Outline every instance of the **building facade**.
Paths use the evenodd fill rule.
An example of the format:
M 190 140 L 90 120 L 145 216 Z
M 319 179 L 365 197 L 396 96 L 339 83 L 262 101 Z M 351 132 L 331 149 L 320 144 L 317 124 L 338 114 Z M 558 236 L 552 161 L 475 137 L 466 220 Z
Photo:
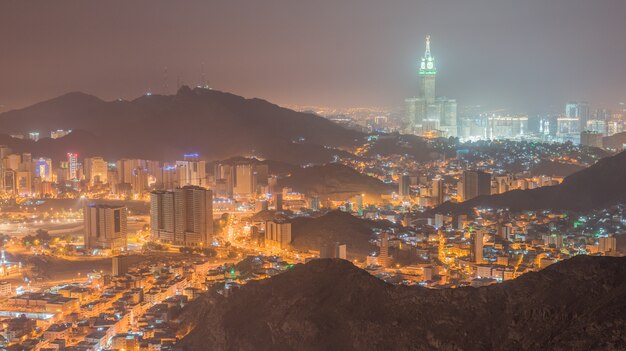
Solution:
M 457 101 L 436 96 L 436 79 L 437 71 L 434 58 L 431 53 L 430 44 L 430 36 L 427 36 L 425 53 L 421 60 L 419 68 L 419 95 L 405 100 L 406 105 L 407 131 L 414 134 L 429 136 L 433 136 L 456 137 L 458 133 L 457 118 Z
M 151 221 L 151 231 L 153 239 L 166 243 L 183 246 L 207 246 L 211 244 L 213 233 L 213 198 L 211 190 L 196 186 L 186 186 L 170 191 L 155 191 L 151 193 L 151 207 L 150 211 Z
M 125 251 L 127 247 L 127 208 L 122 206 L 118 206 L 99 204 L 91 204 L 84 207 L 85 248 L 91 251 L 97 249 L 110 250 L 114 253 Z

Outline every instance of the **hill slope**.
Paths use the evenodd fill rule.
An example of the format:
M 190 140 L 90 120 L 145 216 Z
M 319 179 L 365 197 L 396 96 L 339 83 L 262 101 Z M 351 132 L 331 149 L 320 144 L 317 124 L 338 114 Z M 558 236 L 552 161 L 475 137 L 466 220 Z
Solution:
M 198 152 L 208 159 L 221 159 L 238 155 L 256 155 L 281 161 L 300 163 L 329 161 L 338 151 L 322 147 L 350 145 L 362 137 L 360 133 L 346 129 L 330 121 L 316 115 L 292 111 L 259 99 L 247 99 L 228 93 L 198 88 L 193 90 L 183 86 L 176 95 L 164 96 L 159 95 L 143 96 L 132 101 L 118 101 L 106 102 L 92 96 L 80 93 L 72 93 L 19 110 L 11 111 L 0 114 L 0 134 L 24 133 L 38 129 L 44 135 L 51 130 L 62 129 L 83 130 L 95 136 L 89 144 L 81 137 L 64 146 L 59 140 L 50 140 L 48 147 L 55 152 L 58 145 L 64 152 L 75 151 L 87 156 L 92 155 L 92 149 L 101 150 L 102 156 L 114 158 L 133 157 L 152 159 L 174 159 L 187 152 Z M 20 151 L 28 151 L 35 145 L 9 141 L 8 144 Z
M 322 166 L 303 167 L 293 170 L 289 177 L 286 177 L 279 180 L 279 186 L 292 188 L 301 193 L 324 195 L 332 197 L 335 195 L 344 200 L 346 196 L 352 196 L 360 194 L 373 194 L 378 195 L 382 193 L 390 193 L 394 190 L 394 185 L 386 184 L 375 178 L 362 174 L 350 167 L 334 163 L 330 163 Z
M 391 286 L 342 260 L 316 260 L 270 279 L 250 283 L 226 298 L 216 294 L 202 297 L 187 309 L 181 332 L 196 328 L 181 341 L 185 350 L 356 350 L 619 350 L 626 348 L 626 258 L 591 257 L 580 256 L 551 266 L 537 273 L 529 273 L 513 281 L 487 287 L 432 290 L 419 287 Z
M 376 247 L 368 242 L 373 236 L 372 230 L 375 228 L 385 228 L 393 225 L 389 222 L 377 222 L 358 218 L 348 213 L 336 210 L 319 217 L 313 218 L 298 218 L 292 221 L 292 241 L 291 245 L 298 250 L 319 250 L 320 244 L 320 240 L 330 244 L 337 242 L 347 244 L 347 250 L 349 255 L 365 256 L 374 251 L 376 251 Z
M 482 196 L 459 204 L 445 203 L 435 209 L 434 212 L 451 213 L 468 213 L 475 207 L 508 208 L 513 211 L 528 210 L 551 209 L 580 210 L 599 208 L 626 201 L 626 152 L 622 152 L 616 155 L 602 159 L 590 167 L 570 175 L 559 185 L 529 190 L 517 190 L 498 195 Z

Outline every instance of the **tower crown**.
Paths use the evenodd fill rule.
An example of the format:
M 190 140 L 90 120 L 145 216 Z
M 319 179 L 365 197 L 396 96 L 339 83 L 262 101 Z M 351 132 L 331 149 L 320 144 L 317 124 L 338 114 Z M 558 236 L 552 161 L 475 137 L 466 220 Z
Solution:
M 436 75 L 436 70 L 433 56 L 431 55 L 430 44 L 430 38 L 429 34 L 426 38 L 426 47 L 424 56 L 421 59 L 419 71 L 419 75 Z

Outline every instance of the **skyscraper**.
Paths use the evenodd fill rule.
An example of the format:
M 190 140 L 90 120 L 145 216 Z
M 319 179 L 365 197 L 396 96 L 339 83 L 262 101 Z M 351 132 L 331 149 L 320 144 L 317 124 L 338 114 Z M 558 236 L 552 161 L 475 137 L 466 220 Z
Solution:
M 434 59 L 431 54 L 430 41 L 430 36 L 426 36 L 426 44 L 425 53 L 421 60 L 419 69 L 421 97 L 424 98 L 427 104 L 431 104 L 435 102 L 436 94 L 436 75 L 437 71 L 435 66 Z
M 598 251 L 604 254 L 604 255 L 611 256 L 616 255 L 617 244 L 617 240 L 615 236 L 611 235 L 610 235 L 606 237 L 600 237 L 598 240 L 599 244 L 598 247 Z
M 287 248 L 290 243 L 292 239 L 291 230 L 291 223 L 287 222 L 267 221 L 265 225 L 265 244 L 267 248 L 283 249 Z
M 464 171 L 462 181 L 461 183 L 463 187 L 462 191 L 463 195 L 463 201 L 467 201 L 476 197 L 484 195 L 491 195 L 491 174 L 485 172 L 479 171 Z
M 78 175 L 78 154 L 74 153 L 67 153 L 68 163 L 68 175 L 70 180 L 74 180 L 77 179 Z
M 84 166 L 85 176 L 90 185 L 93 185 L 98 183 L 103 184 L 107 184 L 108 165 L 106 161 L 101 157 L 94 157 L 92 158 L 86 158 L 84 161 Z
M 115 276 L 120 276 L 125 274 L 128 273 L 129 263 L 129 256 L 123 255 L 117 255 L 112 258 L 112 275 Z
M 326 242 L 320 239 L 320 258 L 332 258 L 347 259 L 347 245 L 339 242 L 333 242 L 335 243 Z
M 439 177 L 438 177 L 432 180 L 432 197 L 433 197 L 435 201 L 435 205 L 439 205 L 443 203 L 444 197 L 443 179 Z
M 233 191 L 234 195 L 243 196 L 250 196 L 254 191 L 254 166 L 251 164 L 240 164 L 235 166 L 235 179 Z
M 408 124 L 408 132 L 423 135 L 427 135 L 434 132 L 443 136 L 457 136 L 457 107 L 456 100 L 436 97 L 436 80 L 437 70 L 435 66 L 435 60 L 431 53 L 430 40 L 430 36 L 426 36 L 426 43 L 425 54 L 421 59 L 418 72 L 419 76 L 419 96 L 406 99 L 406 116 Z
M 470 253 L 472 262 L 477 263 L 482 263 L 483 259 L 483 233 L 480 231 L 474 231 L 471 235 L 471 249 Z
M 172 191 L 155 191 L 151 193 L 151 207 L 150 211 L 151 221 L 151 230 L 153 239 L 176 245 L 189 246 L 204 246 L 209 245 L 213 234 L 213 220 L 212 191 L 196 186 L 186 186 Z
M 184 186 L 189 185 L 205 187 L 207 186 L 206 161 L 201 161 L 198 154 L 184 154 L 184 161 L 177 161 L 176 164 L 179 181 L 178 186 Z
M 586 128 L 586 124 L 589 119 L 590 121 L 590 114 L 589 103 L 582 101 L 578 102 L 570 102 L 566 104 L 566 109 L 565 114 L 567 118 L 573 119 L 577 119 L 579 122 L 578 130 L 582 131 Z
M 43 181 L 52 181 L 52 160 L 49 158 L 39 158 L 34 161 L 35 169 L 35 176 L 40 178 Z
M 381 242 L 378 259 L 378 264 L 383 267 L 388 267 L 390 263 L 389 254 L 389 249 L 388 234 L 389 233 L 385 232 L 381 234 Z
M 17 179 L 16 171 L 11 169 L 0 170 L 0 193 L 9 194 L 14 196 L 17 190 L 16 177 Z
M 407 174 L 402 174 L 399 178 L 399 186 L 398 193 L 399 191 L 399 196 L 403 197 L 407 197 L 410 196 L 410 176 Z
M 117 161 L 116 165 L 118 177 L 118 182 L 121 183 L 131 184 L 132 182 L 133 172 L 138 168 L 143 167 L 142 160 L 134 159 L 121 159 Z
M 126 250 L 127 242 L 127 207 L 101 204 L 91 204 L 84 207 L 85 248 L 89 250 L 98 249 L 108 249 L 115 253 Z

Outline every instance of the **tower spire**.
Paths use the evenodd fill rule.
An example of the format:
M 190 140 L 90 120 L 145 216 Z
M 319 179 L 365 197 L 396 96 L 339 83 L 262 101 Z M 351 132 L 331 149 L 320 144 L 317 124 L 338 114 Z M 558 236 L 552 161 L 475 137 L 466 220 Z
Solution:
M 421 75 L 435 75 L 436 71 L 434 59 L 431 53 L 430 40 L 430 35 L 426 35 L 426 46 L 425 53 L 421 60 L 420 65 L 420 71 L 419 71 Z

